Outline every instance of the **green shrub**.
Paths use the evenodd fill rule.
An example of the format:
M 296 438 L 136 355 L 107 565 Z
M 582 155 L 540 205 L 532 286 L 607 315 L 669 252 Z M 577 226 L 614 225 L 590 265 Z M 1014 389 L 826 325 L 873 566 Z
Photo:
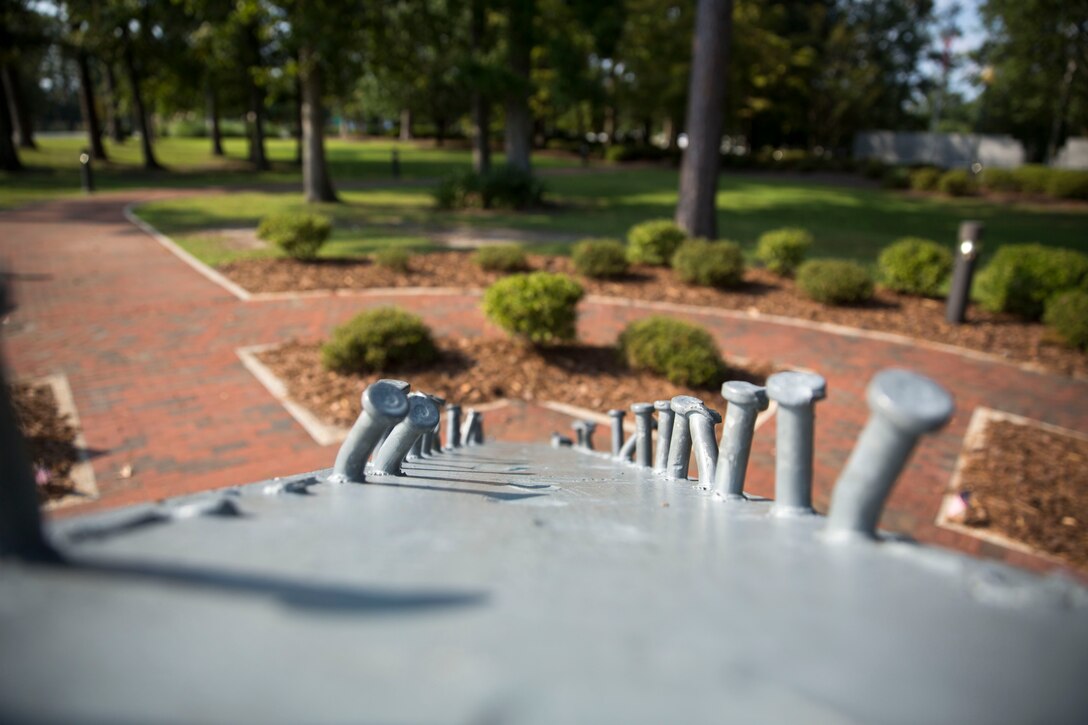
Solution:
M 505 244 L 480 247 L 473 255 L 473 261 L 485 271 L 509 273 L 525 271 L 529 269 L 528 259 L 523 248 L 515 244 Z
M 661 316 L 652 316 L 630 323 L 622 332 L 618 341 L 619 350 L 627 365 L 636 370 L 647 370 L 662 375 L 674 384 L 701 387 L 711 387 L 721 384 L 725 369 L 718 350 L 711 335 L 699 326 Z
M 980 175 L 980 185 L 985 189 L 990 191 L 1005 192 L 1018 192 L 1021 190 L 1019 178 L 1013 170 L 1000 168 L 985 168 Z
M 482 202 L 480 198 L 480 180 L 478 175 L 471 171 L 443 177 L 432 191 L 432 195 L 438 208 L 446 210 L 465 208 L 475 205 L 482 206 Z
M 681 280 L 699 285 L 723 288 L 734 287 L 742 282 L 744 271 L 744 259 L 740 247 L 737 243 L 725 240 L 712 242 L 704 239 L 693 239 L 683 242 L 674 254 L 671 261 L 672 266 Z
M 938 190 L 942 193 L 952 196 L 965 196 L 974 193 L 976 187 L 975 182 L 971 175 L 968 171 L 961 169 L 954 169 L 946 172 L 940 176 L 937 185 Z
M 810 260 L 801 265 L 797 273 L 797 284 L 804 295 L 818 302 L 835 305 L 854 304 L 869 300 L 873 293 L 873 283 L 867 270 L 859 264 L 844 260 L 825 260 Z
M 672 221 L 667 219 L 661 219 L 644 222 L 633 226 L 628 232 L 627 258 L 630 262 L 661 266 L 667 265 L 678 247 L 687 237 L 686 233 Z
M 912 237 L 908 237 L 898 240 L 881 251 L 878 260 L 878 269 L 881 282 L 888 288 L 909 294 L 925 296 L 936 296 L 940 294 L 942 286 L 952 269 L 953 263 L 953 255 L 948 249 L 933 241 Z
M 401 366 L 427 363 L 437 359 L 438 353 L 429 329 L 417 316 L 397 308 L 379 308 L 361 314 L 335 329 L 331 339 L 321 347 L 322 362 L 326 368 L 343 373 L 360 373 L 372 371 L 389 371 Z
M 543 202 L 545 188 L 542 182 L 530 173 L 508 166 L 500 166 L 483 175 L 470 171 L 451 175 L 442 179 L 431 192 L 437 206 L 442 209 L 479 208 L 497 208 L 522 209 L 540 206 Z
M 1010 312 L 1032 319 L 1037 319 L 1042 315 L 1047 301 L 1057 293 L 1082 285 L 1088 280 L 1088 255 L 1067 249 L 1048 247 L 1037 244 L 1006 245 L 999 248 L 990 262 L 977 278 L 975 285 L 976 295 L 983 306 L 992 311 Z
M 806 229 L 789 227 L 768 231 L 761 235 L 758 241 L 755 256 L 767 269 L 781 276 L 792 276 L 807 254 L 813 243 L 813 237 Z
M 893 166 L 887 168 L 886 172 L 881 178 L 881 184 L 883 188 L 894 189 L 911 189 L 910 171 L 903 167 Z
M 564 275 L 545 272 L 536 272 L 528 274 L 514 275 L 495 282 L 486 290 L 483 301 L 483 309 L 489 319 L 510 333 L 528 340 L 535 344 L 546 344 L 560 341 L 573 340 L 576 336 L 577 304 L 584 294 L 583 288 L 574 280 Z
M 866 159 L 861 164 L 860 169 L 860 173 L 866 178 L 874 180 L 882 180 L 889 170 L 889 166 L 879 159 Z
M 1059 199 L 1088 200 L 1088 172 L 1062 169 L 1052 169 L 1046 187 L 1046 192 L 1049 196 Z
M 913 170 L 909 172 L 909 179 L 910 189 L 917 191 L 932 191 L 936 190 L 942 174 L 940 169 L 933 167 L 921 167 Z
M 412 254 L 408 250 L 398 247 L 390 247 L 378 251 L 373 255 L 374 261 L 377 265 L 389 270 L 399 272 L 405 272 L 409 271 Z
M 1013 171 L 1021 192 L 1029 194 L 1043 194 L 1047 193 L 1047 184 L 1050 177 L 1051 168 L 1041 165 L 1033 164 L 1019 167 Z
M 258 227 L 257 236 L 261 239 L 274 243 L 285 253 L 292 258 L 305 261 L 315 259 L 321 247 L 329 237 L 332 227 L 331 220 L 323 215 L 297 212 L 284 212 L 270 215 L 264 218 Z
M 1047 303 L 1044 316 L 1044 322 L 1056 332 L 1065 342 L 1074 347 L 1082 349 L 1088 349 L 1088 291 L 1077 289 L 1057 294 Z
M 588 277 L 595 278 L 605 278 L 622 276 L 627 272 L 628 264 L 626 257 L 626 249 L 622 242 L 614 239 L 585 239 L 576 244 L 572 251 L 572 261 L 578 272 Z

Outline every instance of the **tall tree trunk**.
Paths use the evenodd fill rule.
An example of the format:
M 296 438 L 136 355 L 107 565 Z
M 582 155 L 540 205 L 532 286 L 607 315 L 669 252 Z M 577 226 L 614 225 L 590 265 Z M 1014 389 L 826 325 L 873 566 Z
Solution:
M 303 180 L 304 192 L 307 202 L 338 202 L 337 196 L 329 178 L 324 145 L 324 115 L 322 103 L 322 83 L 320 59 L 314 56 L 310 49 L 304 47 L 300 52 L 299 76 L 302 94 Z
M 1067 62 L 1057 97 L 1055 111 L 1052 117 L 1052 123 L 1047 146 L 1046 155 L 1046 163 L 1052 163 L 1057 155 L 1062 131 L 1069 106 L 1070 92 L 1077 69 L 1077 63 L 1075 59 L 1070 57 Z
M 482 81 L 478 79 L 471 93 L 471 106 L 473 126 L 473 170 L 479 174 L 489 173 L 491 166 L 490 137 L 490 101 L 481 89 Z M 486 54 L 485 41 L 486 20 L 484 0 L 473 0 L 471 11 L 471 42 L 473 54 L 478 58 Z
M 304 102 L 301 72 L 295 76 L 295 121 L 293 133 L 296 143 L 296 150 L 294 163 L 297 165 L 302 165 L 304 156 L 303 145 L 303 108 Z M 301 56 L 299 62 L 301 66 Z
M 13 138 L 12 115 L 6 93 L 0 93 L 0 171 L 19 171 L 23 169 Z
M 143 167 L 148 170 L 157 170 L 162 168 L 154 155 L 150 127 L 142 95 L 138 70 L 135 62 L 134 53 L 128 34 L 127 28 L 122 28 L 122 37 L 124 46 L 123 57 L 132 95 L 134 115 L 141 137 L 141 146 L 143 158 Z
M 11 110 L 11 119 L 14 126 L 19 147 L 26 149 L 36 149 L 29 103 L 18 67 L 13 64 L 5 64 L 2 69 L 2 79 L 4 90 L 8 97 L 8 103 Z
M 534 0 L 509 0 L 508 66 L 518 80 L 516 87 L 509 92 L 506 99 L 506 123 L 504 136 L 507 165 L 526 172 L 531 172 L 531 150 L 532 120 L 528 102 L 530 78 Z
M 259 41 L 255 26 L 251 25 L 246 28 L 246 40 L 250 65 L 244 69 L 249 99 L 248 124 L 248 134 L 249 146 L 248 153 L 249 159 L 257 171 L 264 171 L 270 169 L 265 147 L 265 137 L 263 125 L 264 117 L 264 105 L 265 95 L 263 90 L 257 83 L 252 73 L 260 64 L 260 52 Z
M 403 108 L 400 113 L 400 121 L 399 138 L 403 141 L 411 140 L 413 137 L 413 111 L 409 108 Z
M 212 145 L 212 152 L 213 156 L 221 157 L 225 155 L 222 143 L 222 138 L 220 126 L 220 118 L 217 92 L 213 81 L 208 77 L 205 82 L 206 118 L 206 126 Z
M 698 0 L 694 37 L 687 117 L 688 145 L 684 152 L 680 174 L 679 199 L 676 212 L 676 223 L 691 236 L 717 239 L 716 200 L 719 154 L 723 122 L 723 106 L 729 46 L 732 27 L 732 0 Z
M 435 115 L 436 146 L 440 147 L 444 146 L 444 142 L 446 134 L 447 122 L 444 116 L 440 115 Z
M 94 86 L 90 71 L 89 55 L 81 49 L 77 51 L 76 57 L 79 74 L 80 90 L 80 106 L 88 137 L 91 158 L 97 161 L 104 161 L 108 160 L 102 141 L 102 135 L 97 113 L 94 90 Z
M 106 61 L 103 65 L 108 97 L 107 104 L 107 134 L 115 143 L 121 143 L 125 140 L 124 131 L 121 123 L 119 109 L 119 89 L 117 84 L 112 62 Z

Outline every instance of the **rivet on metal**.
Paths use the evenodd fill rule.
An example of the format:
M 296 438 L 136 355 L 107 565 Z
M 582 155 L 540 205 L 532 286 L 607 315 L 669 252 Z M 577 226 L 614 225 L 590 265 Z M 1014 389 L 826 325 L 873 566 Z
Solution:
M 450 404 L 446 406 L 446 447 L 450 450 L 461 447 L 461 438 L 460 434 L 461 418 L 461 406 L 456 404 Z
M 624 443 L 623 426 L 623 420 L 627 411 L 619 409 L 612 409 L 607 412 L 611 419 L 611 455 L 618 458 Z
M 654 406 L 649 403 L 636 403 L 631 406 L 631 410 L 635 416 L 636 429 L 634 434 L 635 442 L 635 463 L 641 467 L 649 468 L 652 464 L 652 431 L 654 423 L 653 416 Z
M 740 500 L 744 498 L 743 491 L 747 467 L 754 434 L 755 423 L 759 412 L 767 409 L 769 402 L 765 388 L 743 381 L 728 381 L 722 385 L 722 395 L 728 403 L 722 434 L 714 483 L 714 491 L 726 499 Z
M 778 404 L 776 431 L 775 498 L 773 512 L 777 515 L 812 514 L 811 500 L 813 469 L 814 408 L 816 402 L 826 397 L 827 386 L 824 377 L 811 373 L 790 371 L 774 374 L 768 378 L 766 391 L 769 398 Z
M 333 468 L 333 480 L 361 482 L 365 480 L 365 467 L 367 459 L 391 429 L 409 413 L 408 397 L 399 387 L 387 381 L 379 380 L 366 388 L 362 395 L 362 411 L 339 450 Z
M 877 374 L 869 385 L 867 396 L 871 414 L 834 488 L 826 531 L 834 538 L 874 538 L 878 521 L 887 498 L 921 436 L 945 425 L 953 413 L 954 403 L 950 393 L 927 377 L 901 369 L 888 369 Z
M 654 462 L 654 471 L 663 474 L 667 471 L 674 415 L 671 406 L 671 400 L 659 400 L 654 402 L 654 407 L 658 414 L 657 429 L 657 444 Z
M 425 394 L 413 393 L 407 397 L 408 409 L 406 417 L 393 428 L 386 442 L 378 452 L 372 464 L 372 473 L 379 475 L 398 475 L 402 473 L 402 465 L 409 450 L 425 431 L 432 430 L 439 417 L 438 408 Z

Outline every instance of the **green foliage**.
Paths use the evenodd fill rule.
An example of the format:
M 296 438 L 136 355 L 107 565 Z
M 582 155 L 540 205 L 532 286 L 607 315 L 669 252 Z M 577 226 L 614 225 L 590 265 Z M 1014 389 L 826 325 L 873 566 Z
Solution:
M 1021 189 L 1019 178 L 1014 170 L 999 168 L 985 168 L 980 175 L 980 183 L 981 187 L 989 191 L 1006 192 L 1019 192 Z
M 629 324 L 619 336 L 618 345 L 621 354 L 627 365 L 636 370 L 647 370 L 662 375 L 674 384 L 708 388 L 720 384 L 724 375 L 724 366 L 717 347 L 709 333 L 699 326 L 662 316 L 651 316 Z
M 473 262 L 486 271 L 508 273 L 525 271 L 529 269 L 527 255 L 521 246 L 514 244 L 482 246 L 473 254 Z
M 483 308 L 488 318 L 508 332 L 536 344 L 546 344 L 576 339 L 577 304 L 584 294 L 584 290 L 576 281 L 564 275 L 544 272 L 508 276 L 492 284 L 484 293 Z
M 438 355 L 430 330 L 419 317 L 398 308 L 378 308 L 361 314 L 334 330 L 332 338 L 321 347 L 322 362 L 327 369 L 343 373 L 362 373 L 372 371 L 390 371 L 402 366 L 424 364 L 437 359 Z
M 911 188 L 911 181 L 910 172 L 906 167 L 892 166 L 887 168 L 884 174 L 881 178 L 881 184 L 883 188 L 890 189 L 907 189 Z
M 1046 185 L 1046 193 L 1050 196 L 1057 199 L 1080 200 L 1088 200 L 1088 172 L 1060 169 L 1052 169 Z
M 262 219 L 257 230 L 257 236 L 261 239 L 274 243 L 287 255 L 298 260 L 307 261 L 315 259 L 320 249 L 331 234 L 332 226 L 331 220 L 323 215 L 297 212 L 283 212 L 269 215 Z
M 685 282 L 721 288 L 735 287 L 742 282 L 744 271 L 744 259 L 740 247 L 737 243 L 725 240 L 712 242 L 704 239 L 691 239 L 682 243 L 672 257 L 671 263 L 678 276 Z
M 1060 293 L 1051 298 L 1046 305 L 1043 321 L 1060 336 L 1065 342 L 1074 347 L 1082 349 L 1088 349 L 1088 291 L 1076 289 Z
M 1051 170 L 1048 166 L 1030 164 L 1019 167 L 1013 171 L 1020 191 L 1024 193 L 1041 195 L 1046 193 Z
M 501 166 L 483 175 L 470 171 L 452 175 L 442 179 L 431 192 L 436 204 L 440 209 L 485 208 L 524 209 L 538 207 L 543 203 L 545 188 L 542 182 L 531 174 L 509 166 Z
M 670 219 L 659 219 L 644 222 L 633 226 L 628 232 L 627 258 L 631 263 L 661 266 L 667 265 L 680 244 L 687 238 L 686 233 Z
M 881 282 L 888 288 L 909 294 L 925 296 L 936 296 L 940 294 L 942 286 L 951 272 L 953 264 L 953 255 L 949 250 L 934 241 L 913 237 L 905 237 L 883 249 L 878 259 L 878 269 Z
M 971 174 L 967 171 L 962 169 L 956 169 L 948 171 L 941 175 L 937 183 L 937 187 L 940 192 L 952 196 L 965 196 L 974 193 L 976 186 Z
M 1088 283 L 1088 255 L 1066 249 L 1046 247 L 1038 244 L 1003 245 L 975 281 L 975 290 L 980 303 L 989 310 L 1014 313 L 1032 319 L 1037 319 L 1042 315 L 1047 301 L 1056 294 Z
M 913 170 L 909 172 L 909 179 L 910 189 L 917 191 L 932 191 L 936 190 L 942 174 L 940 169 L 933 167 L 921 167 Z
M 792 276 L 809 251 L 813 243 L 813 237 L 805 228 L 787 227 L 764 232 L 759 238 L 755 254 L 756 258 L 768 269 L 774 273 L 783 276 Z
M 805 262 L 797 271 L 797 285 L 804 295 L 822 304 L 839 305 L 855 304 L 869 300 L 873 293 L 873 283 L 867 269 L 852 261 L 822 259 Z
M 389 270 L 399 272 L 405 272 L 409 271 L 412 254 L 407 250 L 400 247 L 388 247 L 377 252 L 373 255 L 374 261 L 377 265 Z
M 1046 195 L 1057 199 L 1088 200 L 1088 172 L 1073 170 L 1052 168 L 1038 165 L 1026 165 L 1014 170 L 1002 169 L 985 169 L 981 175 L 981 186 L 987 190 L 1005 192 L 1022 192 L 1030 194 Z
M 588 277 L 599 278 L 619 277 L 625 274 L 628 268 L 625 246 L 619 240 L 611 239 L 584 239 L 574 246 L 572 252 L 572 261 L 578 272 Z
M 642 161 L 679 161 L 679 151 L 666 149 L 647 144 L 623 144 L 609 146 L 605 152 L 605 159 L 610 162 L 617 163 L 624 163 Z

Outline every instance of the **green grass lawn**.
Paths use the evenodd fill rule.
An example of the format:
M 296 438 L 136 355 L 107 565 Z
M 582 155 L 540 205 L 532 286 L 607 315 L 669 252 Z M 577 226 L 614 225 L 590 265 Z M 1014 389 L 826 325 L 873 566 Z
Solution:
M 738 241 L 750 254 L 760 233 L 781 226 L 802 226 L 817 237 L 813 256 L 850 258 L 871 264 L 882 247 L 903 236 L 923 236 L 953 246 L 959 221 L 973 218 L 987 223 L 984 257 L 1002 244 L 1034 241 L 1088 252 L 1088 206 L 1064 207 L 998 204 L 980 199 L 949 199 L 914 196 L 900 192 L 822 185 L 765 174 L 727 174 L 722 177 L 718 199 L 720 236 Z M 371 189 L 345 192 L 343 204 L 316 207 L 336 221 L 334 235 L 321 254 L 332 257 L 362 254 L 391 244 L 424 248 L 433 246 L 426 235 L 427 227 L 508 228 L 561 235 L 623 238 L 631 225 L 647 219 L 672 216 L 676 204 L 677 172 L 646 168 L 552 176 L 546 179 L 554 209 L 530 212 L 444 212 L 434 209 L 427 187 Z M 262 216 L 273 211 L 307 208 L 298 193 L 243 193 L 154 202 L 140 207 L 139 216 L 177 240 L 197 256 L 212 264 L 243 256 L 270 255 L 272 251 L 236 252 L 200 233 L 202 229 L 256 224 Z M 566 253 L 570 242 L 539 243 L 534 248 L 547 253 Z

